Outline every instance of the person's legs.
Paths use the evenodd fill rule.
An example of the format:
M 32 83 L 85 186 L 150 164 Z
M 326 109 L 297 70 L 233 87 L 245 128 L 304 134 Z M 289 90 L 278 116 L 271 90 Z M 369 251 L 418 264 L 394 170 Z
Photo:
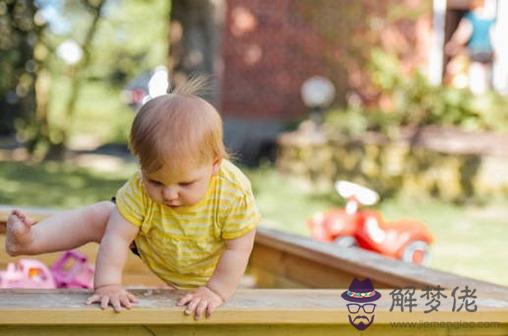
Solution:
M 473 61 L 470 65 L 469 77 L 470 89 L 474 95 L 478 95 L 482 94 L 486 92 L 488 88 L 488 73 L 485 64 L 478 62 Z
M 105 231 L 106 225 L 111 213 L 115 206 L 112 202 L 104 201 L 82 208 L 65 211 L 36 223 L 30 219 L 20 210 L 14 210 L 9 217 L 7 223 L 7 231 L 5 248 L 8 254 L 12 256 L 23 255 L 33 255 L 71 249 L 75 248 L 90 242 L 100 242 Z
M 493 88 L 493 66 L 492 62 L 488 63 L 485 63 L 484 65 L 486 76 L 487 91 Z

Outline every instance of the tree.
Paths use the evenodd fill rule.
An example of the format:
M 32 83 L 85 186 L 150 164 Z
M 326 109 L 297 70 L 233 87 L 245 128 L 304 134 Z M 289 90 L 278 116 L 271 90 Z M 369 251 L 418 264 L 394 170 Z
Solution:
M 61 158 L 64 153 L 69 137 L 69 126 L 75 112 L 76 104 L 83 82 L 83 71 L 87 69 L 91 61 L 91 54 L 92 42 L 97 32 L 99 22 L 102 17 L 102 10 L 105 4 L 105 0 L 82 0 L 83 6 L 92 14 L 92 20 L 86 32 L 85 37 L 80 46 L 83 51 L 83 58 L 75 65 L 73 65 L 71 83 L 71 93 L 67 101 L 65 110 L 66 112 L 64 127 L 59 129 L 61 142 L 53 143 L 49 152 L 49 154 Z
M 48 111 L 49 105 L 51 81 L 51 75 L 50 62 L 55 56 L 55 47 L 51 41 L 50 33 L 46 31 L 41 35 L 39 48 L 46 51 L 39 56 L 38 61 L 40 65 L 38 72 L 36 89 L 37 91 L 37 108 L 35 117 L 28 129 L 29 133 L 27 145 L 30 153 L 36 153 L 37 149 L 42 148 L 42 156 L 57 159 L 63 158 L 68 140 L 70 124 L 75 111 L 76 104 L 81 88 L 83 81 L 83 73 L 90 64 L 91 58 L 91 50 L 92 42 L 97 32 L 98 25 L 102 16 L 101 12 L 105 4 L 105 0 L 82 0 L 81 2 L 84 7 L 91 15 L 91 21 L 86 31 L 82 42 L 78 43 L 83 53 L 83 57 L 74 64 L 69 65 L 71 78 L 71 87 L 70 94 L 65 105 L 65 110 L 64 119 L 59 127 L 50 124 Z
M 186 80 L 189 76 L 200 74 L 210 75 L 215 88 L 219 87 L 216 68 L 220 33 L 222 23 L 221 19 L 224 3 L 224 1 L 196 0 L 173 0 L 171 12 L 170 39 L 171 52 L 170 57 L 170 67 L 173 78 L 172 79 L 176 84 Z M 219 93 L 217 89 L 215 91 L 208 94 L 207 98 L 212 101 L 216 101 Z
M 44 24 L 37 25 L 34 19 L 36 8 L 33 2 L 20 0 L 0 1 L 0 119 L 0 134 L 13 134 L 17 120 L 29 120 L 33 114 L 35 103 L 35 93 L 34 86 L 36 74 L 36 63 L 33 57 L 33 48 L 38 38 L 39 32 L 44 28 Z
M 125 0 L 121 1 L 89 0 L 72 1 L 66 0 L 0 0 L 0 131 L 12 131 L 16 122 L 18 135 L 34 158 L 39 159 L 48 157 L 61 158 L 70 139 L 80 127 L 76 120 L 88 112 L 83 109 L 81 93 L 98 86 L 111 87 L 111 92 L 118 92 L 130 79 L 167 61 L 167 37 L 169 0 Z M 70 40 L 76 43 L 82 52 L 82 57 L 74 63 L 66 63 L 58 49 Z M 118 106 L 113 114 L 121 114 L 120 96 L 114 96 L 106 104 Z M 113 124 L 110 132 L 120 134 Z M 123 119 L 116 126 L 124 127 L 125 123 Z M 47 9 L 55 15 L 46 17 Z M 21 100 L 26 97 L 26 104 Z M 127 121 L 130 115 L 125 115 Z

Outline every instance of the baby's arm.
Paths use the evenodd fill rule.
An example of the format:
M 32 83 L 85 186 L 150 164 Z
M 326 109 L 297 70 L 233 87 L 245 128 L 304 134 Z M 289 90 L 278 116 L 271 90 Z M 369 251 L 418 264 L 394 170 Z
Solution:
M 186 295 L 179 300 L 178 305 L 187 305 L 186 314 L 195 314 L 195 318 L 198 319 L 206 312 L 207 317 L 222 303 L 228 299 L 235 291 L 244 273 L 253 247 L 255 235 L 255 228 L 248 233 L 240 237 L 233 239 L 225 240 L 225 249 L 212 276 L 205 287 L 199 288 L 195 291 Z
M 213 274 L 206 286 L 222 297 L 225 302 L 235 291 L 245 271 L 253 247 L 255 235 L 255 229 L 254 229 L 243 236 L 233 239 L 225 240 L 225 249 Z
M 110 217 L 103 237 L 101 241 L 97 258 L 95 275 L 94 280 L 94 295 L 88 299 L 87 304 L 96 302 L 100 302 L 102 309 L 106 309 L 110 302 L 116 312 L 120 311 L 122 305 L 127 308 L 130 308 L 132 302 L 136 302 L 135 296 L 124 290 L 121 285 L 122 281 L 122 272 L 128 255 L 129 245 L 137 235 L 139 229 L 123 218 L 115 207 Z

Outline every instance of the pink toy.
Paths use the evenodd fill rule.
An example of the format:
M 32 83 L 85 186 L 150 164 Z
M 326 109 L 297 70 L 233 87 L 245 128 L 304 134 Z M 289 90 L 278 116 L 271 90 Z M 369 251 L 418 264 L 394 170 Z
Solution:
M 31 259 L 21 259 L 15 263 L 9 263 L 5 271 L 0 271 L 0 288 L 56 288 L 56 285 L 52 275 L 48 267 L 41 262 Z
M 15 263 L 9 263 L 5 271 L 0 271 L 0 288 L 93 288 L 93 284 L 94 268 L 87 261 L 86 256 L 76 251 L 66 251 L 53 265 L 50 269 L 40 261 L 33 259 L 21 259 Z
M 87 261 L 87 257 L 84 255 L 76 251 L 67 251 L 51 266 L 51 271 L 56 282 L 58 288 L 93 288 L 93 284 L 94 268 Z M 71 267 L 67 264 L 70 262 L 74 262 Z

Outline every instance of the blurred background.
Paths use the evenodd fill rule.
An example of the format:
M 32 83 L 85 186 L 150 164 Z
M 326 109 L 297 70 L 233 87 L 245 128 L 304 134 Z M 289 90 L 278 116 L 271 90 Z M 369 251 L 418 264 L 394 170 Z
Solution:
M 334 181 L 344 179 L 371 188 L 382 197 L 373 207 L 388 221 L 411 217 L 424 223 L 434 237 L 430 267 L 501 284 L 508 285 L 508 197 L 508 9 L 508 1 L 430 0 L 149 0 L 0 0 L 0 204 L 24 207 L 71 208 L 110 198 L 137 167 L 127 148 L 127 137 L 137 109 L 147 100 L 196 74 L 210 75 L 210 89 L 205 96 L 224 117 L 225 143 L 250 177 L 266 226 L 307 236 L 311 235 L 305 222 L 317 212 L 346 205 L 334 188 Z

